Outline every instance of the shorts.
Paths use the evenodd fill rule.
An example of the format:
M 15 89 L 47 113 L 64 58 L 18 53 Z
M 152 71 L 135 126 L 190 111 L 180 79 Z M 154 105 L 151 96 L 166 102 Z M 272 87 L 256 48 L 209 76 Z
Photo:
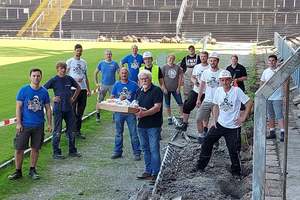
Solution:
M 193 68 L 187 68 L 186 72 L 184 74 L 184 91 L 183 91 L 185 96 L 187 96 L 191 90 L 192 90 L 194 85 L 193 84 L 191 80 L 191 79 Z
M 268 119 L 271 120 L 282 120 L 283 118 L 283 101 L 281 100 L 267 100 L 267 109 Z
M 170 108 L 171 102 L 171 94 L 172 94 L 175 100 L 178 105 L 178 106 L 182 106 L 183 105 L 182 98 L 180 92 L 178 95 L 176 91 L 171 91 L 173 92 L 169 92 L 166 94 L 164 94 L 165 100 L 165 106 L 168 108 Z
M 211 102 L 202 102 L 201 106 L 200 107 L 197 112 L 196 119 L 198 121 L 208 121 L 214 104 Z
M 101 85 L 99 90 L 98 97 L 98 102 L 100 102 L 104 100 L 107 93 L 108 91 L 110 95 L 111 94 L 113 86 L 114 85 Z
M 44 137 L 44 126 L 39 127 L 27 128 L 23 127 L 23 131 L 15 135 L 17 136 L 14 139 L 14 145 L 16 150 L 24 150 L 28 149 L 29 145 L 29 139 L 31 148 L 40 149 L 43 143 Z
M 198 92 L 197 94 L 194 90 L 191 90 L 188 96 L 187 101 L 186 99 L 183 105 L 183 113 L 187 114 L 191 114 L 189 113 L 195 108 L 198 96 Z M 205 94 L 202 94 L 201 99 L 201 103 L 204 100 Z

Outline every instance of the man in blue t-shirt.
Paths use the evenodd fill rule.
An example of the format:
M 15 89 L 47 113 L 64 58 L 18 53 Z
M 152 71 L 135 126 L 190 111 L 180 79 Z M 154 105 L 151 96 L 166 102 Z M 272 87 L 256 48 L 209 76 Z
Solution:
M 114 61 L 112 59 L 112 54 L 111 50 L 106 49 L 108 50 L 105 50 L 105 60 L 100 61 L 94 73 L 94 79 L 96 87 L 99 88 L 98 102 L 99 102 L 103 101 L 108 91 L 111 95 L 112 88 L 116 80 L 115 78 L 116 74 L 116 73 L 119 69 L 119 65 Z M 97 109 L 96 117 L 96 121 L 99 122 L 100 120 L 100 111 L 101 110 Z M 98 80 L 98 75 L 99 71 L 101 73 L 102 77 L 101 84 Z
M 69 146 L 69 156 L 74 157 L 81 157 L 81 154 L 77 152 L 75 145 L 75 135 L 73 132 L 72 133 L 75 119 L 72 107 L 72 104 L 76 99 L 80 92 L 80 87 L 76 81 L 70 76 L 66 75 L 67 64 L 63 62 L 58 62 L 56 65 L 57 75 L 49 80 L 44 86 L 47 89 L 53 89 L 54 93 L 54 99 L 53 97 L 54 105 L 53 109 L 54 119 L 54 126 L 52 142 L 53 150 L 53 159 L 64 159 L 64 157 L 59 146 L 62 128 L 62 120 L 64 120 L 66 124 L 66 134 L 68 138 Z M 75 92 L 72 91 L 72 87 L 76 88 Z
M 142 63 L 143 63 L 143 59 L 142 55 L 138 54 L 138 47 L 137 45 L 133 45 L 132 48 L 132 54 L 126 56 L 121 60 L 121 64 L 123 68 L 124 64 L 127 64 L 129 71 L 129 80 L 131 80 L 137 83 L 138 81 L 138 77 L 139 69 Z
M 29 140 L 31 145 L 31 158 L 29 174 L 32 179 L 39 179 L 39 175 L 37 173 L 35 168 L 37 163 L 39 152 L 43 142 L 44 136 L 44 107 L 46 110 L 48 125 L 48 131 L 51 132 L 52 116 L 51 112 L 49 95 L 46 89 L 40 86 L 40 84 L 42 77 L 42 71 L 36 68 L 30 70 L 30 84 L 22 87 L 19 91 L 16 98 L 16 136 L 14 140 L 15 148 L 16 149 L 15 156 L 16 171 L 8 177 L 10 180 L 14 180 L 18 179 L 22 177 L 22 166 L 24 151 L 28 148 Z
M 124 124 L 126 120 L 131 140 L 132 150 L 133 148 L 134 160 L 141 160 L 140 154 L 141 154 L 139 138 L 138 139 L 136 123 L 137 123 L 135 114 L 120 113 L 116 112 L 115 115 L 116 130 L 115 139 L 115 143 L 114 152 L 111 158 L 114 159 L 122 157 L 123 138 Z M 120 81 L 116 82 L 113 87 L 112 92 L 112 98 L 118 98 L 121 100 L 127 100 L 131 103 L 136 97 L 137 90 L 139 89 L 138 85 L 134 81 L 128 80 L 128 68 L 122 67 L 120 71 Z

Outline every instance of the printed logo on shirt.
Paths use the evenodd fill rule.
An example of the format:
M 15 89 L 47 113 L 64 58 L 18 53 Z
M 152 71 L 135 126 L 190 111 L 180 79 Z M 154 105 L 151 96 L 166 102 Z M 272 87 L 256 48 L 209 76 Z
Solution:
M 220 105 L 220 109 L 224 111 L 224 112 L 228 112 L 228 111 L 233 109 L 233 102 L 228 100 L 228 97 L 226 93 L 226 96 L 223 101 Z
M 38 96 L 36 95 L 32 97 L 34 98 L 33 99 L 28 101 L 28 110 L 32 110 L 30 111 L 36 112 L 42 110 L 42 103 L 40 101 Z
M 169 69 L 167 73 L 168 77 L 171 79 L 175 79 L 177 74 L 176 70 L 174 69 Z
M 194 59 L 190 58 L 186 60 L 186 65 L 190 67 L 195 66 L 197 64 L 197 60 L 195 57 Z
M 139 65 L 136 59 L 135 59 L 131 65 L 131 68 L 136 69 L 140 68 L 139 67 Z
M 216 77 L 211 77 L 210 80 L 207 81 L 207 83 L 208 87 L 215 88 L 219 86 L 219 83 Z
M 120 96 L 125 96 L 127 100 L 128 99 L 131 99 L 131 93 L 128 89 L 127 87 L 124 87 L 120 93 Z

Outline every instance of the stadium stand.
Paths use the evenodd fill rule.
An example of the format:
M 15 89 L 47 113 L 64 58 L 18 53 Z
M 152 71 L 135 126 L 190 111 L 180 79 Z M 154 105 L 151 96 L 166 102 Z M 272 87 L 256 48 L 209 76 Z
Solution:
M 300 32 L 299 20 L 300 12 L 300 0 L 189 0 L 185 11 L 180 30 L 179 35 L 188 38 L 199 39 L 204 35 L 210 32 L 217 41 L 262 41 L 273 37 L 273 32 L 278 32 L 281 34 L 291 34 L 296 32 Z M 176 22 L 182 0 L 74 0 L 63 16 L 61 29 L 62 37 L 67 38 L 78 38 L 95 39 L 100 35 L 120 39 L 124 36 L 128 35 L 145 36 L 153 39 L 160 38 L 164 36 L 175 36 L 176 32 Z M 0 14 L 0 33 L 10 36 L 14 36 L 15 32 L 11 30 L 18 30 L 33 12 L 36 7 L 40 4 L 40 0 L 8 0 L 1 1 Z M 57 25 L 51 37 L 59 37 L 60 26 Z M 25 8 L 29 8 L 29 14 L 23 12 Z

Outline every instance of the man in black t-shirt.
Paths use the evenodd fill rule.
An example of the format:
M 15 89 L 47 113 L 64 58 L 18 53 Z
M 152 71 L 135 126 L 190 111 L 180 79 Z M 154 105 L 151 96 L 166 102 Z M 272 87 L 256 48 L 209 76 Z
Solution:
M 192 45 L 191 44 L 188 48 L 189 52 L 189 55 L 185 56 L 182 60 L 180 65 L 183 70 L 184 74 L 184 93 L 185 101 L 187 98 L 189 93 L 193 88 L 194 85 L 193 84 L 191 80 L 192 73 L 193 69 L 196 64 L 200 64 L 200 57 L 195 52 L 195 47 Z
M 141 146 L 144 153 L 145 170 L 142 175 L 137 177 L 137 179 L 141 179 L 148 180 L 155 182 L 155 181 L 160 169 L 161 160 L 160 153 L 160 136 L 161 128 L 163 121 L 162 113 L 162 109 L 163 93 L 160 88 L 152 84 L 152 75 L 150 71 L 146 70 L 141 70 L 138 75 L 139 81 L 141 87 L 137 93 L 137 100 L 141 109 L 136 115 L 138 118 L 138 130 Z

